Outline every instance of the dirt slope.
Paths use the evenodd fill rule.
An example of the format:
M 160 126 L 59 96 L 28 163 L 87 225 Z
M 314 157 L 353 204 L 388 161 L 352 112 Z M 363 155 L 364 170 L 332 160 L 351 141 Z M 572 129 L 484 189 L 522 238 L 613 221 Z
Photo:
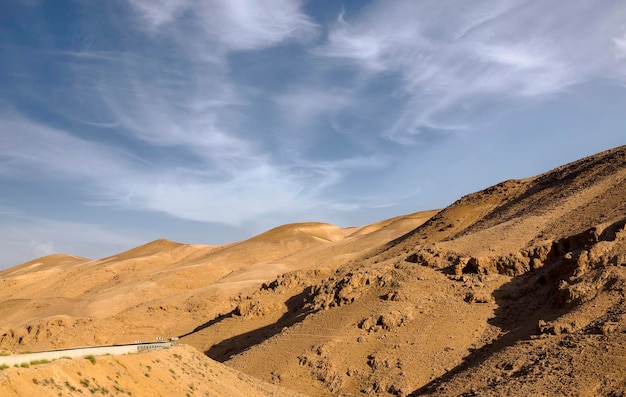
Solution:
M 221 316 L 189 339 L 209 356 L 259 378 L 312 395 L 351 395 L 363 393 L 385 395 L 622 395 L 626 389 L 624 373 L 626 338 L 626 241 L 626 148 L 621 147 L 559 168 L 539 176 L 519 181 L 509 181 L 464 197 L 411 232 L 329 274 L 322 272 L 293 272 L 279 277 L 242 300 L 232 315 Z
M 68 257 L 46 258 L 0 273 L 0 302 L 6 315 L 0 334 L 0 347 L 15 350 L 60 345 L 70 340 L 110 342 L 116 338 L 149 339 L 157 335 L 181 335 L 181 340 L 214 359 L 261 380 L 310 395 L 610 395 L 626 395 L 626 241 L 626 147 L 615 148 L 524 180 L 508 181 L 464 197 L 443 210 L 412 214 L 357 228 L 342 229 L 328 224 L 311 223 L 282 226 L 243 242 L 218 247 L 185 245 L 162 240 L 98 262 Z
M 623 218 L 626 211 L 626 202 L 623 198 L 626 191 L 626 147 L 619 147 L 563 166 L 535 177 L 519 180 L 509 180 L 479 192 L 467 195 L 445 209 L 416 229 L 385 247 L 388 256 L 407 248 L 441 242 L 443 247 L 456 250 L 471 255 L 507 254 L 522 248 L 534 239 L 546 239 L 555 240 L 579 233 L 597 225 L 615 222 Z
M 427 219 L 428 215 L 413 214 L 390 221 L 372 225 L 358 236 L 347 236 L 355 232 L 355 228 L 345 229 L 322 223 L 304 223 L 281 226 L 242 242 L 221 246 L 189 245 L 161 239 L 108 258 L 92 260 L 64 255 L 52 255 L 0 272 L 0 348 L 13 351 L 39 350 L 96 344 L 127 343 L 136 340 L 153 340 L 157 336 L 170 337 L 185 334 L 219 314 L 231 311 L 237 304 L 238 297 L 285 272 L 322 266 L 327 269 L 334 269 L 363 250 L 382 244 L 409 231 Z
M 121 356 L 97 356 L 93 363 L 86 359 L 58 360 L 51 363 L 32 365 L 27 368 L 9 368 L 0 372 L 0 395 L 7 397 L 36 396 L 76 396 L 99 395 L 150 397 L 193 396 L 295 396 L 295 392 L 264 383 L 207 358 L 193 348 L 181 346 L 169 349 Z

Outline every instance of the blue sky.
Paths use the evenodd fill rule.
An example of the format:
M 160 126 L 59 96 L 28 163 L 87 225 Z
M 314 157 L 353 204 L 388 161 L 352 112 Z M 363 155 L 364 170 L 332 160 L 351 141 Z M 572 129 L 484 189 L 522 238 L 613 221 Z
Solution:
M 56 252 L 99 258 L 162 237 L 189 243 L 220 244 L 240 240 L 286 222 L 319 221 L 345 226 L 360 225 L 403 214 L 446 206 L 463 195 L 507 179 L 531 176 L 567 162 L 626 142 L 626 1 L 460 1 L 133 0 L 87 1 L 19 0 L 0 3 L 0 268 Z

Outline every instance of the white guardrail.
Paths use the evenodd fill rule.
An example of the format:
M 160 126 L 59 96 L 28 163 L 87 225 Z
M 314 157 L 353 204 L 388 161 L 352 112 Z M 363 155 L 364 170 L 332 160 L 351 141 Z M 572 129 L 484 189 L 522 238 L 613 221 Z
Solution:
M 171 342 L 157 342 L 153 343 L 143 343 L 122 345 L 87 347 L 39 352 L 15 355 L 4 356 L 0 356 L 0 365 L 6 365 L 10 366 L 19 365 L 23 363 L 29 364 L 33 361 L 50 361 L 62 358 L 81 358 L 86 356 L 119 355 L 136 353 L 142 350 L 148 350 L 165 348 L 173 346 Z

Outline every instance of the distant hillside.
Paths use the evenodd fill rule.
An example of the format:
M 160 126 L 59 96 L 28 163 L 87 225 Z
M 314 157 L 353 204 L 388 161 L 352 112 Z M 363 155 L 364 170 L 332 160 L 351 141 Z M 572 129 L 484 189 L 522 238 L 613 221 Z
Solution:
M 175 336 L 185 334 L 215 316 L 232 310 L 237 304 L 238 297 L 285 272 L 322 266 L 327 269 L 333 269 L 367 249 L 380 245 L 407 232 L 426 220 L 429 216 L 407 216 L 369 226 L 357 236 L 348 237 L 356 228 L 345 229 L 324 223 L 303 223 L 281 226 L 244 241 L 221 246 L 189 245 L 161 239 L 104 259 L 92 260 L 65 255 L 54 255 L 38 259 L 0 272 L 0 347 L 12 351 L 36 350 L 94 344 L 127 343 L 136 339 L 151 340 L 157 336 Z

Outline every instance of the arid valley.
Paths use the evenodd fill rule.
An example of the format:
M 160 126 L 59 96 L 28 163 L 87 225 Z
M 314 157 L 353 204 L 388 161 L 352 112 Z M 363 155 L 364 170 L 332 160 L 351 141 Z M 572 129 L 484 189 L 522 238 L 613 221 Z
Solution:
M 463 197 L 446 208 L 404 215 L 361 227 L 342 228 L 324 223 L 286 224 L 241 242 L 217 246 L 184 244 L 162 239 L 107 258 L 96 260 L 60 254 L 43 257 L 0 272 L 0 350 L 4 355 L 86 346 L 110 345 L 177 337 L 174 347 L 126 355 L 70 359 L 6 368 L 0 372 L 0 396 L 72 396 L 101 395 L 163 396 L 264 395 L 353 396 L 357 395 L 510 396 L 559 395 L 626 396 L 626 147 L 618 147 L 526 179 L 507 181 Z

